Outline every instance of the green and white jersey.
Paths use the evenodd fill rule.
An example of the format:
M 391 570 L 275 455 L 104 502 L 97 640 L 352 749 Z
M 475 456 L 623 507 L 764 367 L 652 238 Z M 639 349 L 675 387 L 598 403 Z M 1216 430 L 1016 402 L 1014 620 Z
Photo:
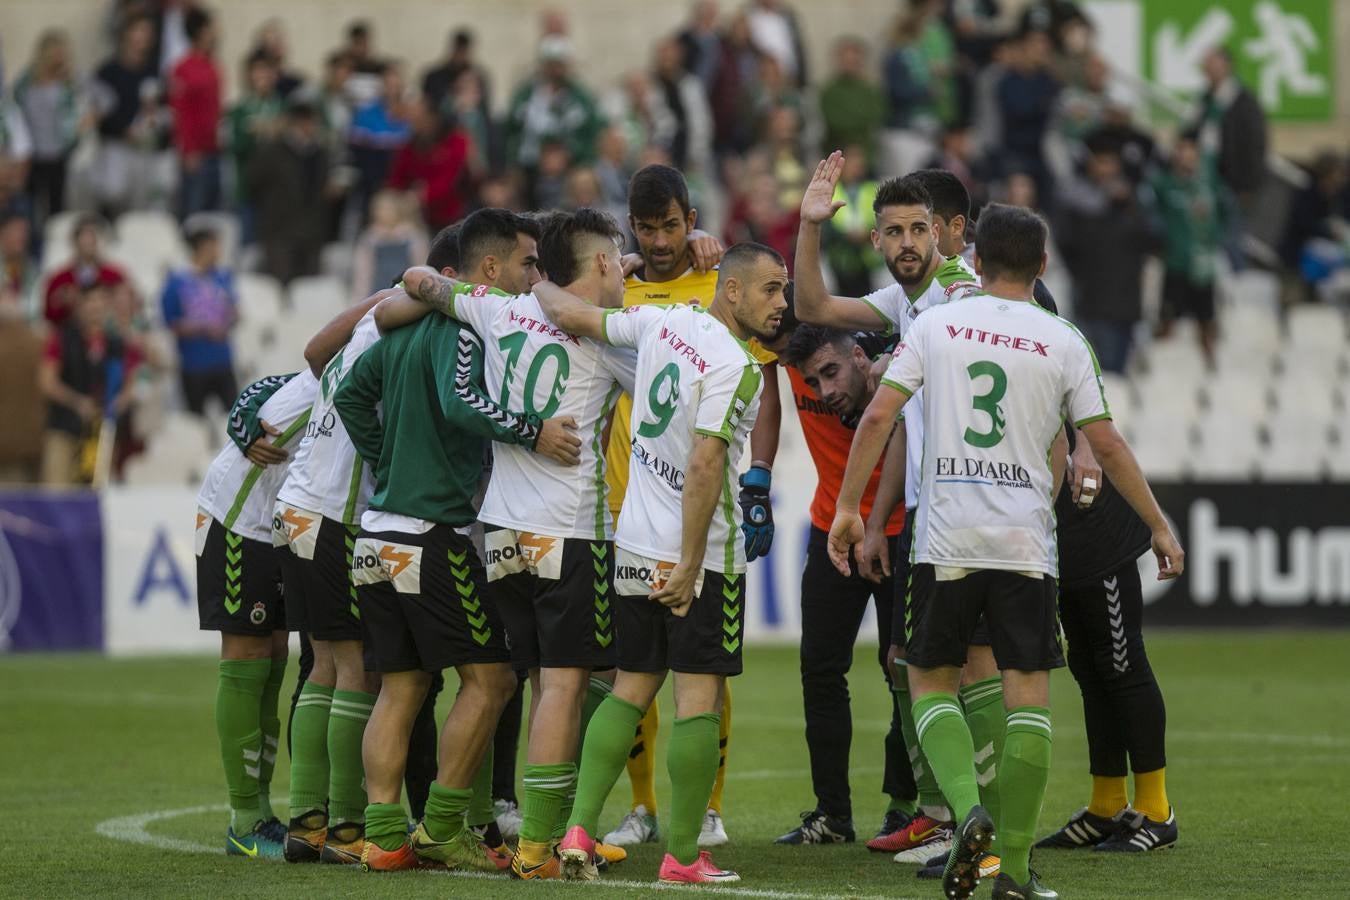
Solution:
M 211 464 L 197 498 L 197 506 L 234 534 L 271 544 L 273 511 L 278 492 L 286 478 L 293 456 L 283 463 L 262 467 L 251 463 L 233 442 L 229 440 Z M 288 448 L 294 445 L 307 425 L 318 388 L 318 381 L 308 369 L 290 379 L 260 407 L 258 418 L 281 432 L 271 440 L 278 447 Z
M 493 442 L 493 470 L 478 518 L 488 524 L 555 537 L 602 540 L 614 535 L 606 498 L 604 433 L 606 425 L 621 392 L 632 389 L 635 354 L 563 332 L 547 320 L 534 294 L 513 296 L 479 285 L 464 285 L 452 296 L 451 315 L 474 329 L 485 344 L 484 383 L 489 396 L 500 406 L 545 418 L 573 416 L 582 442 L 579 466 L 565 466 L 522 446 Z
M 979 281 L 973 270 L 960 256 L 953 256 L 942 261 L 915 297 L 911 298 L 900 284 L 894 283 L 860 298 L 886 322 L 885 332 L 903 335 L 918 314 L 929 308 L 947 302 L 953 292 L 962 285 Z
M 328 364 L 319 380 L 317 395 L 305 433 L 292 457 L 288 475 L 277 498 L 299 508 L 319 513 L 329 519 L 351 525 L 358 525 L 374 491 L 374 479 L 369 467 L 358 454 L 334 405 L 337 386 L 363 352 L 381 338 L 372 308 L 359 322 L 353 331 L 351 339 Z
M 1049 451 L 1066 418 L 1078 426 L 1110 417 L 1094 353 L 1082 335 L 1068 322 L 1031 303 L 979 294 L 928 310 L 916 319 L 881 382 L 911 396 L 924 387 L 922 469 L 913 551 L 914 561 L 952 567 L 1038 572 L 1057 577 L 1058 563 Z
M 703 307 L 642 305 L 610 311 L 604 321 L 606 341 L 616 346 L 637 348 L 637 370 L 632 419 L 630 476 L 615 536 L 615 545 L 638 555 L 675 564 L 681 559 L 682 501 L 686 469 L 698 434 L 720 438 L 728 447 L 720 484 L 718 505 L 709 528 L 703 568 L 725 574 L 743 573 L 746 567 L 736 483 L 737 467 L 758 412 L 763 379 L 761 367 L 744 343 Z

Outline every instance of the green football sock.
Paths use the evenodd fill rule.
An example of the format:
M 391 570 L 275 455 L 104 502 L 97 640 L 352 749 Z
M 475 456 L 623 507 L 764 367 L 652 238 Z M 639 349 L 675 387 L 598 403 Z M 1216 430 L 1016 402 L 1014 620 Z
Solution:
M 886 812 L 899 811 L 911 817 L 915 812 L 917 804 L 915 798 L 905 798 L 891 795 L 887 807 Z M 902 741 L 903 739 L 903 717 L 899 711 L 908 708 L 909 704 L 908 692 L 891 687 L 893 710 L 901 718 L 902 726 Z M 905 741 L 907 749 L 909 743 Z
M 362 749 L 363 735 L 377 696 L 363 691 L 334 691 L 327 732 L 327 748 L 330 769 L 328 791 L 330 824 L 334 825 L 351 822 L 361 823 L 367 810 Z
M 408 841 L 408 822 L 407 815 L 400 803 L 384 804 L 368 804 L 364 811 L 365 827 L 365 839 L 375 844 L 387 853 L 395 851 Z
M 619 775 L 624 769 L 637 727 L 644 711 L 611 693 L 597 708 L 585 733 L 578 772 L 578 781 L 574 808 L 567 824 L 569 828 L 580 824 L 591 836 L 595 835 L 602 808 Z
M 495 816 L 492 792 L 494 757 L 493 743 L 489 742 L 481 764 L 471 785 L 472 797 L 466 813 L 466 822 L 469 827 L 481 827 L 495 821 Z
M 691 864 L 697 859 L 699 850 L 697 842 L 719 764 L 720 755 L 719 738 L 720 716 L 712 713 L 676 719 L 673 725 L 667 753 L 667 762 L 672 785 L 671 810 L 666 849 L 682 866 Z
M 1025 706 L 1008 711 L 1006 719 L 1006 734 L 1000 767 L 1001 795 L 1001 816 L 996 822 L 1002 870 L 1020 884 L 1028 881 L 1030 852 L 1046 789 L 1051 759 L 1052 735 L 1050 713 L 1048 708 Z
M 959 822 L 980 802 L 974 767 L 972 738 L 954 695 L 945 693 L 934 693 L 916 700 L 912 706 L 918 740 L 954 817 L 954 821 Z
M 431 784 L 423 820 L 423 824 L 428 835 L 433 841 L 442 842 L 450 840 L 462 832 L 465 827 L 465 817 L 472 795 L 472 788 L 454 789 L 445 787 L 434 781 Z
M 259 706 L 271 665 L 270 659 L 257 660 L 223 660 L 219 662 L 216 708 L 216 726 L 231 808 L 231 827 L 238 835 L 251 831 L 263 818 L 259 800 L 258 777 L 263 738 L 259 727 Z
M 599 678 L 591 677 L 583 701 L 580 725 L 579 743 L 583 741 L 590 722 L 599 706 L 612 691 L 612 683 Z M 577 776 L 574 769 L 572 785 L 565 796 L 554 823 L 552 838 L 560 841 L 565 835 L 576 798 Z
M 329 788 L 329 775 L 328 736 L 330 709 L 333 698 L 333 688 L 307 680 L 301 690 L 291 725 L 290 818 L 296 819 L 316 810 L 326 810 Z
M 546 844 L 554 835 L 564 801 L 575 789 L 577 766 L 574 762 L 554 764 L 525 764 L 522 781 L 523 795 L 520 835 L 522 839 Z
M 270 788 L 278 754 L 281 725 L 278 709 L 280 692 L 286 669 L 286 659 L 272 659 L 260 703 L 259 712 L 262 737 L 262 754 L 259 767 L 259 805 L 265 821 L 275 817 L 270 801 Z
M 899 686 L 893 688 L 898 702 L 902 731 L 917 790 L 917 806 L 931 815 L 933 810 L 947 810 L 947 802 L 928 763 L 916 734 L 914 714 L 907 682 L 907 673 L 903 672 Z
M 998 768 L 1003 749 L 1006 730 L 1006 712 L 1003 705 L 1002 678 L 995 676 L 961 688 L 960 697 L 965 713 L 965 719 L 972 735 L 977 782 L 981 802 L 995 823 L 999 821 L 1000 802 Z

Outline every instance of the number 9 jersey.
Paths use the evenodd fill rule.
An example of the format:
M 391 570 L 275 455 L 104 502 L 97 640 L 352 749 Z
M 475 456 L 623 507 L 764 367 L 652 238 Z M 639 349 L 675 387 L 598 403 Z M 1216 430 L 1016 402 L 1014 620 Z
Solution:
M 1006 300 L 983 294 L 936 307 L 917 317 L 881 382 L 910 396 L 924 387 L 922 472 L 913 550 L 914 562 L 961 568 L 1040 572 L 1057 578 L 1058 564 L 1049 451 L 1067 418 L 1077 427 L 1110 417 L 1095 357 L 1087 342 L 1072 324 L 1030 302 Z
M 725 574 L 744 573 L 746 565 L 736 484 L 737 468 L 757 415 L 763 380 L 761 368 L 747 345 L 702 307 L 642 305 L 610 311 L 605 318 L 605 338 L 611 345 L 638 349 L 633 399 L 631 454 L 629 478 L 615 535 L 616 546 L 642 557 L 673 563 L 681 560 L 682 500 L 686 467 L 698 435 L 720 438 L 728 447 L 720 483 L 718 504 L 710 526 L 703 568 Z

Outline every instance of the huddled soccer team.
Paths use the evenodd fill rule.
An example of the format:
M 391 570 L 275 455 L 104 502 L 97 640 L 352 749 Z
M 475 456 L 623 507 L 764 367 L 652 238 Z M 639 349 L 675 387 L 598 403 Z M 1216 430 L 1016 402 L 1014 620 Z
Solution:
M 952 174 L 929 169 L 884 182 L 876 192 L 874 241 L 895 282 L 859 300 L 829 295 L 818 258 L 821 227 L 846 202 L 835 193 L 844 161 L 838 152 L 819 164 L 803 198 L 794 285 L 778 252 L 749 241 L 726 248 L 699 230 L 682 175 L 657 164 L 631 181 L 629 225 L 640 251 L 625 257 L 620 224 L 594 209 L 528 215 L 484 208 L 436 237 L 425 266 L 338 317 L 308 342 L 304 372 L 266 378 L 245 389 L 229 414 L 229 438 L 199 492 L 196 539 L 201 627 L 222 633 L 216 721 L 231 807 L 228 854 L 358 865 L 371 872 L 430 867 L 507 872 L 518 879 L 594 880 L 632 844 L 664 840 L 661 882 L 737 882 L 705 849 L 728 842 L 721 809 L 732 717 L 728 678 L 742 672 L 747 565 L 772 546 L 771 475 L 781 424 L 777 366 L 781 355 L 818 477 L 802 588 L 802 696 L 816 807 L 778 843 L 801 845 L 855 840 L 847 766 L 852 732 L 846 679 L 863 614 L 874 603 L 883 640 L 877 657 L 894 697 L 882 788 L 890 803 L 870 848 L 922 866 L 955 899 L 996 873 L 995 897 L 1055 897 L 1029 866 L 1050 760 L 1049 669 L 1064 665 L 1059 619 L 1070 639 L 1069 664 L 1082 689 L 1093 779 L 1091 804 L 1038 846 L 1146 852 L 1175 844 L 1178 829 L 1164 789 L 1163 701 L 1143 650 L 1138 555 L 1151 545 L 1164 578 L 1180 573 L 1184 556 L 1109 414 L 1092 350 L 1044 291 L 1045 225 L 1030 211 L 993 204 L 980 214 L 972 265 L 963 258 L 970 200 Z M 532 686 L 519 823 L 496 819 L 492 797 L 494 733 L 523 676 Z M 279 703 L 290 631 L 300 632 L 307 652 L 288 730 L 292 774 L 285 824 L 268 798 L 282 733 Z M 667 747 L 672 805 L 659 829 L 653 783 L 658 691 L 672 672 L 675 711 Z M 634 789 L 630 812 L 613 832 L 599 832 L 601 809 L 626 766 Z M 460 684 L 437 741 L 430 718 L 442 671 L 453 667 Z

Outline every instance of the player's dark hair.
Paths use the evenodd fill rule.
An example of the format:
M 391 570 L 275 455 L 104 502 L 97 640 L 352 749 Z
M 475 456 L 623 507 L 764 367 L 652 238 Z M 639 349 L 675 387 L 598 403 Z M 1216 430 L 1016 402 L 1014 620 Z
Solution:
M 629 213 L 632 218 L 638 220 L 658 218 L 664 216 L 672 200 L 676 201 L 685 217 L 691 208 L 687 184 L 683 176 L 677 169 L 661 164 L 651 164 L 637 171 L 630 180 L 628 194 Z
M 523 233 L 538 239 L 540 230 L 532 219 L 506 209 L 496 208 L 483 208 L 474 212 L 463 221 L 459 235 L 459 257 L 464 269 L 471 270 L 486 256 L 491 255 L 501 258 L 507 257 L 516 247 L 517 235 Z
M 930 197 L 932 212 L 947 222 L 958 216 L 962 216 L 969 220 L 970 214 L 970 198 L 967 188 L 955 174 L 945 169 L 931 168 L 912 172 L 909 177 L 913 177 L 923 185 Z
M 884 208 L 892 206 L 920 206 L 933 211 L 933 200 L 923 181 L 912 174 L 888 179 L 882 182 L 877 191 L 873 205 L 874 213 L 879 214 Z
M 448 267 L 458 273 L 461 268 L 460 264 L 461 259 L 459 238 L 463 221 L 443 227 L 435 236 L 431 242 L 425 264 L 439 272 Z
M 212 22 L 212 17 L 210 13 L 200 7 L 194 6 L 188 10 L 184 20 L 184 32 L 191 43 L 195 43 L 200 35 Z
M 853 334 L 842 329 L 802 324 L 793 332 L 786 349 L 782 354 L 787 364 L 800 368 L 812 355 L 825 346 L 833 346 L 844 352 L 850 350 L 857 342 Z
M 1045 252 L 1048 230 L 1044 220 L 1036 213 L 1026 208 L 991 202 L 982 210 L 976 233 L 977 254 L 981 265 L 982 278 L 985 283 L 1004 277 L 1031 284 L 1038 276 Z
M 206 243 L 220 239 L 220 233 L 210 226 L 198 225 L 187 230 L 184 237 L 190 252 L 195 253 Z
M 583 206 L 572 213 L 553 213 L 545 217 L 542 226 L 543 232 L 539 242 L 540 266 L 551 281 L 564 287 L 575 281 L 582 273 L 581 257 L 582 241 L 588 238 L 602 238 L 612 241 L 617 247 L 622 245 L 623 233 L 614 218 L 606 212 Z

